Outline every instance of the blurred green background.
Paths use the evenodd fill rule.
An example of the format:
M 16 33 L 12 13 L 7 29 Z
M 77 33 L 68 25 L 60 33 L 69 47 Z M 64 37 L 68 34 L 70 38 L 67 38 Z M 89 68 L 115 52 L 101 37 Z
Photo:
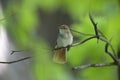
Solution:
M 120 80 L 120 79 L 118 79 L 120 75 L 118 72 L 118 68 L 114 66 L 105 67 L 97 68 L 89 68 L 81 70 L 76 71 L 72 70 L 72 68 L 83 64 L 94 63 L 110 62 L 113 60 L 104 52 L 104 48 L 105 44 L 102 42 L 100 40 L 98 44 L 96 39 L 91 40 L 84 44 L 74 47 L 73 46 L 67 55 L 67 60 L 68 60 L 66 64 L 55 64 L 52 60 L 53 51 L 52 50 L 54 47 L 58 32 L 58 28 L 56 28 L 60 25 L 65 24 L 69 25 L 72 29 L 82 32 L 87 33 L 94 34 L 94 29 L 90 21 L 88 16 L 89 12 L 91 13 L 96 23 L 97 22 L 98 23 L 98 27 L 107 37 L 109 40 L 112 36 L 112 42 L 111 42 L 115 50 L 117 55 L 119 51 L 119 44 L 120 38 L 119 40 L 120 34 L 119 36 L 120 26 L 120 0 L 2 0 L 3 8 L 6 21 L 6 28 L 9 33 L 9 35 L 15 44 L 21 49 L 29 49 L 32 53 L 32 55 L 34 55 L 32 67 L 32 75 L 30 75 L 34 77 L 34 80 Z M 80 41 L 88 37 L 75 33 L 73 33 L 74 36 L 76 41 L 74 42 Z

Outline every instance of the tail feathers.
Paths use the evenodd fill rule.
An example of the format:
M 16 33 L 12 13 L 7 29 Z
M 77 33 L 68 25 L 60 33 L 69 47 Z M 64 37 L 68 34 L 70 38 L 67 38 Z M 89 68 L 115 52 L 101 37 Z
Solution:
M 54 57 L 53 55 L 53 60 L 57 63 L 63 64 L 66 63 L 66 53 L 67 49 L 66 48 L 62 48 L 62 49 L 55 50 Z

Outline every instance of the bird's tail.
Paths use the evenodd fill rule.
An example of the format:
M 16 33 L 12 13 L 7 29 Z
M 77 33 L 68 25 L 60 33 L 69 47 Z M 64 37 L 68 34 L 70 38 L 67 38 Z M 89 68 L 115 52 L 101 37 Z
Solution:
M 66 48 L 62 48 L 62 49 L 55 50 L 53 58 L 54 62 L 62 64 L 66 63 L 66 53 L 67 49 Z

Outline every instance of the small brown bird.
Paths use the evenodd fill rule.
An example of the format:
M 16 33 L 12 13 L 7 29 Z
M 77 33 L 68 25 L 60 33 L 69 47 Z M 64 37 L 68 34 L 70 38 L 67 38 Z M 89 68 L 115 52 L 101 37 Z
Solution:
M 54 53 L 53 60 L 57 63 L 61 63 L 62 64 L 66 63 L 66 53 L 70 48 L 71 45 L 73 41 L 73 37 L 68 26 L 66 25 L 61 25 L 59 28 L 59 32 L 57 40 L 57 44 L 56 44 Z

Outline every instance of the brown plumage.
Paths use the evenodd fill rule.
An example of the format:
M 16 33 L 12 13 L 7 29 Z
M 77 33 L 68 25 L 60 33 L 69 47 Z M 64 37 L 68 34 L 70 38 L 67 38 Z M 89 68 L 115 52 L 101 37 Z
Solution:
M 54 62 L 63 64 L 66 63 L 66 53 L 67 49 L 65 48 L 60 48 L 62 49 L 55 50 L 55 52 L 53 58 Z

